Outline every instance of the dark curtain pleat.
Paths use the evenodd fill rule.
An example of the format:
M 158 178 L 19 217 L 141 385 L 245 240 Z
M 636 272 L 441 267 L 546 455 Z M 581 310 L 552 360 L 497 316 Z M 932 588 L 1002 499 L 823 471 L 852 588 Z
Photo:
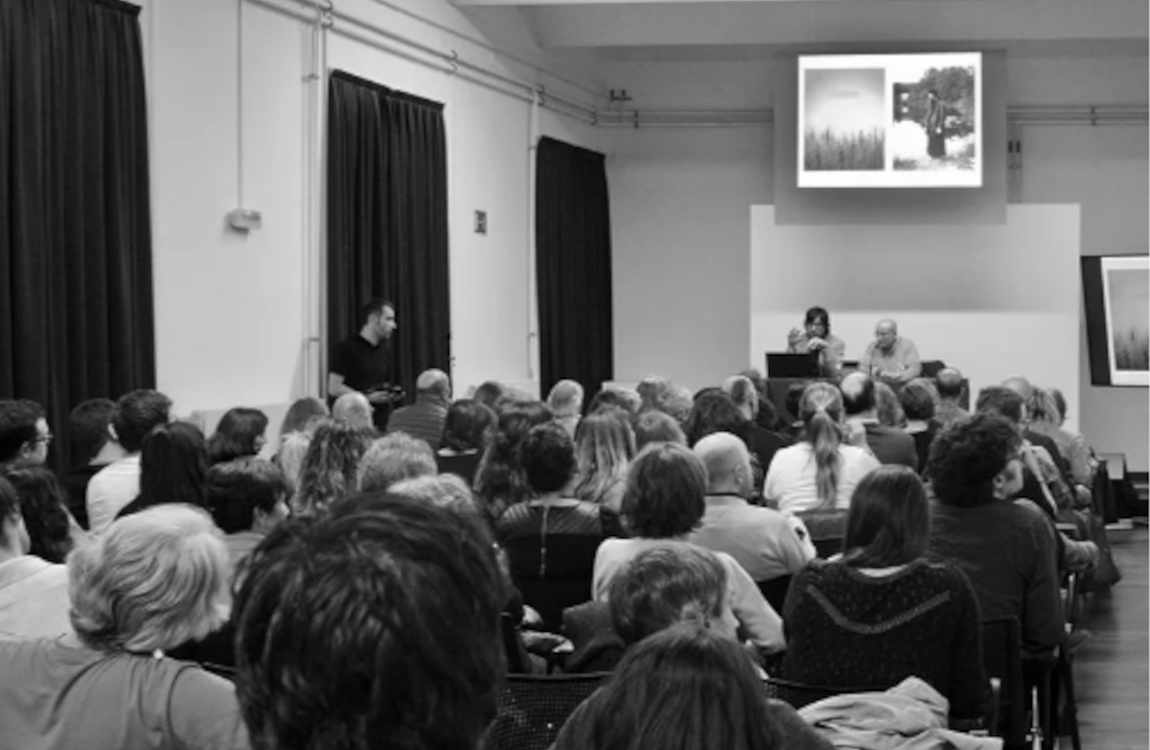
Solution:
M 536 189 L 536 271 L 538 294 L 541 389 L 544 394 L 559 380 L 567 377 L 581 383 L 588 394 L 597 391 L 603 381 L 613 379 L 611 244 L 609 206 L 604 155 L 546 137 L 538 143 Z
M 0 4 L 0 397 L 30 398 L 44 404 L 55 433 L 64 437 L 70 407 L 89 397 L 115 397 L 133 388 L 155 387 L 155 354 L 145 87 L 137 7 L 108 0 L 8 0 Z M 58 469 L 69 464 L 67 439 L 56 441 L 52 458 Z
M 417 373 L 431 367 L 450 370 L 450 317 L 448 263 L 446 138 L 442 104 L 415 97 L 336 70 L 329 79 L 328 130 L 328 334 L 331 345 L 359 330 L 359 308 L 374 296 L 393 300 L 399 325 L 392 342 L 398 383 L 413 393 Z

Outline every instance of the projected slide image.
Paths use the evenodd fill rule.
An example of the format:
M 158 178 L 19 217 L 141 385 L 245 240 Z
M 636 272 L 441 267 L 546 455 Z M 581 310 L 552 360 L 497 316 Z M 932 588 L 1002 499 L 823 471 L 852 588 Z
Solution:
M 981 55 L 977 53 L 917 53 L 869 55 L 811 55 L 798 58 L 798 187 L 979 187 L 982 183 L 981 129 Z
M 1103 262 L 1107 331 L 1110 347 L 1111 381 L 1117 384 L 1133 382 L 1145 382 L 1150 371 L 1150 298 L 1150 267 L 1145 259 L 1105 258 Z
M 885 129 L 884 86 L 885 74 L 882 69 L 809 70 L 805 82 L 804 124 L 804 168 L 808 170 L 882 170 L 884 163 Z

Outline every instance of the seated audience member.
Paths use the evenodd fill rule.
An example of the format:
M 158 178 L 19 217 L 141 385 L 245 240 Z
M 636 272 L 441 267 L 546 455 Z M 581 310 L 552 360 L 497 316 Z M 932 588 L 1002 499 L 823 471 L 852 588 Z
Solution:
M 752 424 L 743 412 L 739 410 L 730 396 L 719 388 L 704 388 L 696 396 L 691 413 L 684 427 L 689 446 L 693 446 L 704 437 L 715 432 L 727 432 L 738 436 L 747 446 L 753 457 L 754 478 L 756 487 L 761 484 L 767 466 L 755 451 L 756 447 L 767 453 L 767 461 L 772 460 L 778 441 L 753 445 L 748 441 Z
M 293 490 L 298 482 L 300 468 L 315 429 L 329 416 L 328 407 L 322 400 L 312 397 L 297 399 L 289 408 L 281 425 L 279 436 L 279 447 L 273 459 L 283 470 L 287 479 Z
M 803 330 L 792 328 L 788 335 L 787 352 L 804 354 L 815 352 L 819 353 L 819 370 L 825 376 L 835 376 L 840 372 L 845 354 L 845 342 L 830 332 L 829 314 L 826 309 L 816 306 L 808 309 L 805 314 Z
M 955 368 L 947 367 L 939 371 L 935 377 L 935 381 L 938 397 L 938 404 L 936 405 L 934 419 L 942 430 L 962 418 L 969 416 L 969 412 L 962 408 L 959 403 L 966 387 L 962 373 Z
M 1050 438 L 1066 462 L 1070 477 L 1075 484 L 1088 487 L 1092 484 L 1094 467 L 1089 449 L 1082 438 L 1067 431 L 1061 427 L 1063 419 L 1061 410 L 1051 391 L 1033 386 L 1029 400 L 1026 404 L 1030 419 L 1029 427 L 1031 432 Z
M 928 469 L 937 502 L 932 510 L 931 553 L 955 562 L 966 573 L 978 597 L 982 620 L 1015 616 L 1021 623 L 1024 648 L 1037 651 L 1046 650 L 1062 641 L 1064 629 L 1060 600 L 1055 538 L 1041 514 L 1009 500 L 1022 488 L 1021 440 L 1015 427 L 1006 419 L 996 414 L 983 413 L 958 421 L 939 434 L 932 445 Z
M 1053 439 L 1033 429 L 1030 423 L 1030 414 L 1024 410 L 1022 419 L 1023 427 L 1023 438 L 1030 444 L 1044 449 L 1062 474 L 1067 484 L 1072 484 L 1069 475 L 1069 466 Z M 1022 399 L 1024 407 L 1031 401 L 1034 388 L 1027 379 L 1020 376 L 1015 376 L 1003 381 L 1002 387 L 1014 392 Z
M 781 436 L 785 435 L 789 426 L 789 422 L 781 417 L 775 404 L 770 400 L 767 387 L 767 381 L 761 372 L 756 368 L 750 368 L 739 373 L 752 382 L 757 393 L 759 410 L 754 418 L 757 424 L 767 430 Z
M 606 602 L 612 578 L 633 558 L 647 549 L 672 544 L 689 544 L 685 539 L 700 523 L 705 512 L 706 474 L 701 461 L 689 448 L 671 443 L 651 444 L 636 457 L 629 472 L 622 508 L 625 526 L 634 537 L 629 539 L 607 539 L 599 546 L 594 563 L 592 594 L 595 600 Z M 780 618 L 766 601 L 750 576 L 728 553 L 716 552 L 727 574 L 727 591 L 723 618 L 730 628 L 763 649 L 774 651 L 784 648 Z
M 921 362 L 917 348 L 911 340 L 898 335 L 897 323 L 890 319 L 882 319 L 876 324 L 874 341 L 869 344 L 859 362 L 857 371 L 888 383 L 901 385 L 921 374 Z
M 333 422 L 319 426 L 309 445 L 300 470 L 300 477 L 292 501 L 292 511 L 306 517 L 324 512 L 331 503 L 356 490 L 359 463 L 371 443 L 374 432 Z
M 386 435 L 373 441 L 360 460 L 357 473 L 357 486 L 360 492 L 379 491 L 387 490 L 390 486 L 405 479 L 437 474 L 437 467 L 434 454 L 426 441 L 401 432 Z
M 451 400 L 451 386 L 449 376 L 440 369 L 429 369 L 421 372 L 416 381 L 416 398 L 413 404 L 399 408 L 392 413 L 387 424 L 387 433 L 404 432 L 427 443 L 433 451 L 438 450 L 441 440 L 446 416 Z
M 532 428 L 522 442 L 519 453 L 531 497 L 508 508 L 495 523 L 496 537 L 508 554 L 512 579 L 527 603 L 538 611 L 547 629 L 559 631 L 563 609 L 586 601 L 590 590 L 592 569 L 597 549 L 606 534 L 600 505 L 575 498 L 570 489 L 576 465 L 573 443 L 561 426 L 548 422 Z
M 861 372 L 854 372 L 845 376 L 841 381 L 842 400 L 847 426 L 857 430 L 860 426 L 865 432 L 866 444 L 881 464 L 901 464 L 915 469 L 918 462 L 914 439 L 900 428 L 881 424 L 877 415 L 876 384 L 872 378 Z
M 504 665 L 500 620 L 506 593 L 486 527 L 474 518 L 421 500 L 379 494 L 352 498 L 334 508 L 332 515 L 309 524 L 290 521 L 272 533 L 250 558 L 248 574 L 236 598 L 237 695 L 254 749 L 285 750 L 320 748 L 473 748 L 494 716 Z
M 914 440 L 918 461 L 916 468 L 920 475 L 924 472 L 929 454 L 929 447 L 939 429 L 938 423 L 934 421 L 935 411 L 935 396 L 930 380 L 923 378 L 916 378 L 903 387 L 898 397 L 907 419 L 905 430 Z
M 443 436 L 436 457 L 439 472 L 453 474 L 463 478 L 469 486 L 473 483 L 480 459 L 498 420 L 493 410 L 479 402 L 471 399 L 458 399 L 448 409 L 444 424 Z
M 915 471 L 903 466 L 883 466 L 865 476 L 852 496 L 841 558 L 812 564 L 794 578 L 783 612 L 788 647 L 783 662 L 783 677 L 810 685 L 890 688 L 912 675 L 925 680 L 949 700 L 951 716 L 965 719 L 982 717 L 987 693 L 980 646 L 980 614 L 974 591 L 963 572 L 953 563 L 927 561 L 930 533 L 930 511 L 924 488 Z
M 657 408 L 677 421 L 681 427 L 686 424 L 694 403 L 693 394 L 687 387 L 672 384 L 662 397 Z
M 95 398 L 80 402 L 69 414 L 69 435 L 72 461 L 72 465 L 61 479 L 67 498 L 67 508 L 82 528 L 88 529 L 86 493 L 89 480 L 105 466 L 125 456 L 121 446 L 111 438 L 110 426 L 115 409 L 115 402 L 106 398 Z
M 641 400 L 638 394 L 635 390 L 614 386 L 604 386 L 592 399 L 587 408 L 586 414 L 590 415 L 604 408 L 618 408 L 624 410 L 631 418 L 639 412 Z
M 721 432 L 704 437 L 694 446 L 694 451 L 703 463 L 707 478 L 706 506 L 701 525 L 688 535 L 688 540 L 702 547 L 730 554 L 757 583 L 797 573 L 815 556 L 815 549 L 801 520 L 773 509 L 750 505 L 746 500 L 755 494 L 749 455 L 745 445 L 733 434 Z
M 335 421 L 353 428 L 368 431 L 375 432 L 374 417 L 374 407 L 363 393 L 356 391 L 341 394 L 332 404 L 331 417 Z
M 574 439 L 577 426 L 580 421 L 583 403 L 584 393 L 582 385 L 576 381 L 568 379 L 558 381 L 551 389 L 546 402 L 556 421 L 567 430 L 569 435 Z
M 214 465 L 207 473 L 205 488 L 206 504 L 216 524 L 226 535 L 225 540 L 234 571 L 238 565 L 274 527 L 289 516 L 287 500 L 290 495 L 289 487 L 281 469 L 271 462 L 252 456 Z
M 204 485 L 208 462 L 203 434 L 195 424 L 177 421 L 156 426 L 144 438 L 139 459 L 139 495 L 117 513 L 117 519 L 154 505 L 170 503 L 184 503 L 204 508 Z
M 536 425 L 551 421 L 551 414 L 545 405 L 537 401 L 515 401 L 504 404 L 499 412 L 496 429 L 485 450 L 477 468 L 474 489 L 487 520 L 493 524 L 507 507 L 530 498 L 530 491 L 518 455 L 519 446 L 530 429 Z
M 803 424 L 803 432 L 800 441 L 777 452 L 767 472 L 763 494 L 768 501 L 776 504 L 779 510 L 795 513 L 811 510 L 847 509 L 856 484 L 870 471 L 880 464 L 867 450 L 845 443 L 842 398 L 837 388 L 826 383 L 814 383 L 805 388 L 798 410 Z
M 92 477 L 87 487 L 86 504 L 90 530 L 94 533 L 102 533 L 114 519 L 120 510 L 140 494 L 140 453 L 145 436 L 155 427 L 168 423 L 171 400 L 165 395 L 154 390 L 138 389 L 125 394 L 118 399 L 112 421 L 113 440 L 118 444 L 124 455 L 106 466 Z
M 242 407 L 234 407 L 223 414 L 214 432 L 207 440 L 207 452 L 209 465 L 244 457 L 258 455 L 266 443 L 267 415 L 258 409 Z
M 728 394 L 739 411 L 745 419 L 743 439 L 764 472 L 778 449 L 786 446 L 788 442 L 769 430 L 759 425 L 756 418 L 762 404 L 753 383 L 746 377 L 738 375 L 727 378 L 722 387 L 723 392 Z
M 50 563 L 62 564 L 76 542 L 85 541 L 82 532 L 74 533 L 74 523 L 67 511 L 63 491 L 54 474 L 44 467 L 37 466 L 12 470 L 3 475 L 15 490 L 19 499 L 20 511 L 30 542 L 29 554 L 39 557 Z
M 650 443 L 665 442 L 671 442 L 686 445 L 686 437 L 679 424 L 671 415 L 659 410 L 649 410 L 642 413 L 636 418 L 634 427 L 635 443 L 635 448 L 637 452 Z
M 388 489 L 389 493 L 446 507 L 458 513 L 469 514 L 478 519 L 482 519 L 482 513 L 471 491 L 463 479 L 453 474 L 439 474 L 414 477 L 397 482 Z
M 610 750 L 616 748 L 689 748 L 693 750 L 811 750 L 830 749 L 830 743 L 817 735 L 788 705 L 767 698 L 750 656 L 732 639 L 691 622 L 663 629 L 631 647 L 607 682 L 574 710 L 555 739 L 554 750 Z
M 783 436 L 791 438 L 792 442 L 800 440 L 805 427 L 800 416 L 800 404 L 806 388 L 809 382 L 801 382 L 799 383 L 791 383 L 788 387 L 785 399 L 786 416 L 784 420 L 788 422 L 788 426 Z
M 482 383 L 475 389 L 471 396 L 472 399 L 481 403 L 495 411 L 498 403 L 504 396 L 504 389 L 502 385 L 496 381 L 489 380 Z
M 23 749 L 78 747 L 161 748 L 191 747 L 220 750 L 249 747 L 232 683 L 193 664 L 162 656 L 164 649 L 205 635 L 225 621 L 230 605 L 228 556 L 218 531 L 204 512 L 185 506 L 169 505 L 150 508 L 111 524 L 104 535 L 74 550 L 67 563 L 73 634 L 52 640 L 0 643 L 0 673 L 21 675 L 19 680 L 0 680 L 0 721 L 7 743 Z
M 635 389 L 640 401 L 638 409 L 639 412 L 651 409 L 657 409 L 662 402 L 672 386 L 670 380 L 665 377 L 657 375 L 648 375 L 637 384 Z
M 895 390 L 885 383 L 880 381 L 875 383 L 875 414 L 879 424 L 885 426 L 895 428 L 899 430 L 905 430 L 907 419 Z
M 634 435 L 627 413 L 620 409 L 602 409 L 591 414 L 582 421 L 576 431 L 575 440 L 576 472 L 572 491 L 576 498 L 602 506 L 617 516 L 620 511 L 628 466 L 635 453 L 635 442 Z
M 46 461 L 49 447 L 53 438 L 42 406 L 33 401 L 21 399 L 17 400 L 0 400 L 0 471 L 8 469 L 42 465 Z
M 70 632 L 67 569 L 64 565 L 50 563 L 40 556 L 32 554 L 29 536 L 21 511 L 19 498 L 14 487 L 5 479 L 0 476 L 0 640 L 19 639 L 52 638 Z

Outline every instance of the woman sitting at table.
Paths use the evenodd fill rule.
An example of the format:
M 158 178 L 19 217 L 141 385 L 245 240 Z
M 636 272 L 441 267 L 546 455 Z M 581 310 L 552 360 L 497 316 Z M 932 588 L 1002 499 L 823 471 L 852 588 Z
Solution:
M 819 352 L 819 363 L 822 374 L 829 376 L 837 375 L 841 369 L 845 351 L 845 342 L 830 332 L 829 314 L 826 309 L 816 306 L 806 310 L 803 329 L 792 328 L 788 335 L 788 353 L 802 353 Z

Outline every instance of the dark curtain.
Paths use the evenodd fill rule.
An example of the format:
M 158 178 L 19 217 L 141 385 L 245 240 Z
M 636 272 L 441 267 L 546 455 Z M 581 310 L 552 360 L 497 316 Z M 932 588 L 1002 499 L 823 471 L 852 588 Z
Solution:
M 0 3 L 0 397 L 30 398 L 43 404 L 56 435 L 64 434 L 70 407 L 89 397 L 115 397 L 133 388 L 154 386 L 155 376 L 146 103 L 137 6 L 105 0 L 5 0 Z M 53 454 L 57 469 L 69 463 L 67 440 L 57 440 Z
M 538 143 L 536 191 L 536 272 L 538 293 L 541 389 L 545 395 L 556 381 L 567 378 L 579 381 L 588 395 L 597 391 L 603 381 L 613 378 L 611 247 L 609 208 L 604 155 L 546 137 Z
M 449 372 L 450 352 L 446 139 L 442 105 L 382 86 L 340 71 L 333 71 L 329 79 L 327 205 L 328 330 L 329 346 L 360 330 L 359 308 L 373 297 L 385 297 L 395 302 L 398 327 L 391 343 L 398 383 L 413 394 L 415 378 L 421 370 L 435 366 Z

